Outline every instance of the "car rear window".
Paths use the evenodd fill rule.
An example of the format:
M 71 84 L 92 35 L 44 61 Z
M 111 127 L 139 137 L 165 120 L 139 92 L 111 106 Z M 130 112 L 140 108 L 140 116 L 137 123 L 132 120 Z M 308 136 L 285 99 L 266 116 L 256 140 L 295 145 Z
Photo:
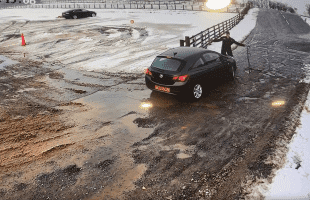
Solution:
M 157 68 L 164 70 L 174 71 L 178 71 L 178 70 L 181 65 L 181 61 L 175 59 L 163 57 L 156 57 L 151 66 Z

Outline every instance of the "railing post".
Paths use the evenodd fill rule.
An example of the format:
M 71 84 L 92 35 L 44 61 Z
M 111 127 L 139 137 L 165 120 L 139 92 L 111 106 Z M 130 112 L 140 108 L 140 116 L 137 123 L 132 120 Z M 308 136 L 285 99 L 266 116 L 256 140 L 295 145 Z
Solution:
M 117 5 L 117 10 L 118 8 L 118 3 Z
M 153 9 L 153 5 L 151 3 L 151 9 Z
M 192 11 L 193 9 L 193 4 L 192 6 Z
M 227 19 L 225 25 L 226 23 L 226 31 L 230 30 L 228 28 Z
M 159 2 L 159 10 L 160 8 L 160 0 Z
M 175 5 L 175 11 L 176 9 L 176 3 Z
M 180 40 L 180 47 L 184 47 L 184 43 L 185 41 L 184 40 Z
M 184 9 L 184 4 L 183 6 L 183 11 Z
M 187 36 L 185 36 L 185 43 L 188 48 L 190 45 L 190 38 Z
M 214 38 L 216 38 L 216 30 L 214 25 Z
M 130 3 L 130 10 L 131 8 L 131 1 Z
M 201 45 L 203 48 L 204 44 L 203 31 L 201 31 Z

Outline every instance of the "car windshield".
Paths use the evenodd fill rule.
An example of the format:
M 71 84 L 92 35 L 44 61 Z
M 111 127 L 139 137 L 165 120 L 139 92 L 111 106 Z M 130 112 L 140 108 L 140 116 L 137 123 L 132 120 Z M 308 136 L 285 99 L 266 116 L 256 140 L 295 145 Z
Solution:
M 156 57 L 151 66 L 157 68 L 165 70 L 174 71 L 178 71 L 179 66 L 180 68 L 181 62 L 181 61 L 174 59 L 163 57 Z

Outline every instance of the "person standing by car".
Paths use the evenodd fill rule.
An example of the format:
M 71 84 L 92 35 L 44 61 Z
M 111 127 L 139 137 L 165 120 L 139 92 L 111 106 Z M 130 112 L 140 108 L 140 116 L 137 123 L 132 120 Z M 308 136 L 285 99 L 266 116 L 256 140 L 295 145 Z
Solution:
M 231 49 L 231 45 L 235 43 L 236 44 L 240 46 L 247 46 L 243 44 L 236 41 L 232 38 L 230 37 L 230 33 L 228 30 L 226 33 L 226 36 L 222 37 L 218 39 L 214 39 L 213 42 L 218 42 L 222 41 L 222 43 L 221 54 L 225 55 L 229 54 L 228 55 L 233 57 L 232 51 Z

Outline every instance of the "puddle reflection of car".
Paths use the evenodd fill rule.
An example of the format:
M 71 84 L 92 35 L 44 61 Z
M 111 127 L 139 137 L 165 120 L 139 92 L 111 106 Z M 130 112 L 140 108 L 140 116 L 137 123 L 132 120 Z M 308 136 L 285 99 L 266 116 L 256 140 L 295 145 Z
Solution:
M 232 80 L 235 78 L 236 64 L 235 60 L 229 56 L 225 56 L 213 51 L 201 48 L 193 47 L 178 47 L 166 51 L 156 57 L 150 67 L 145 72 L 145 78 L 146 84 L 149 89 L 170 94 L 181 95 L 185 98 L 192 99 L 201 99 L 204 89 L 210 88 L 216 84 L 220 83 L 224 80 Z
M 65 12 L 62 13 L 62 16 L 67 19 L 75 19 L 79 18 L 94 17 L 96 16 L 96 12 L 85 10 L 87 9 L 72 9 L 74 10 L 69 10 Z

